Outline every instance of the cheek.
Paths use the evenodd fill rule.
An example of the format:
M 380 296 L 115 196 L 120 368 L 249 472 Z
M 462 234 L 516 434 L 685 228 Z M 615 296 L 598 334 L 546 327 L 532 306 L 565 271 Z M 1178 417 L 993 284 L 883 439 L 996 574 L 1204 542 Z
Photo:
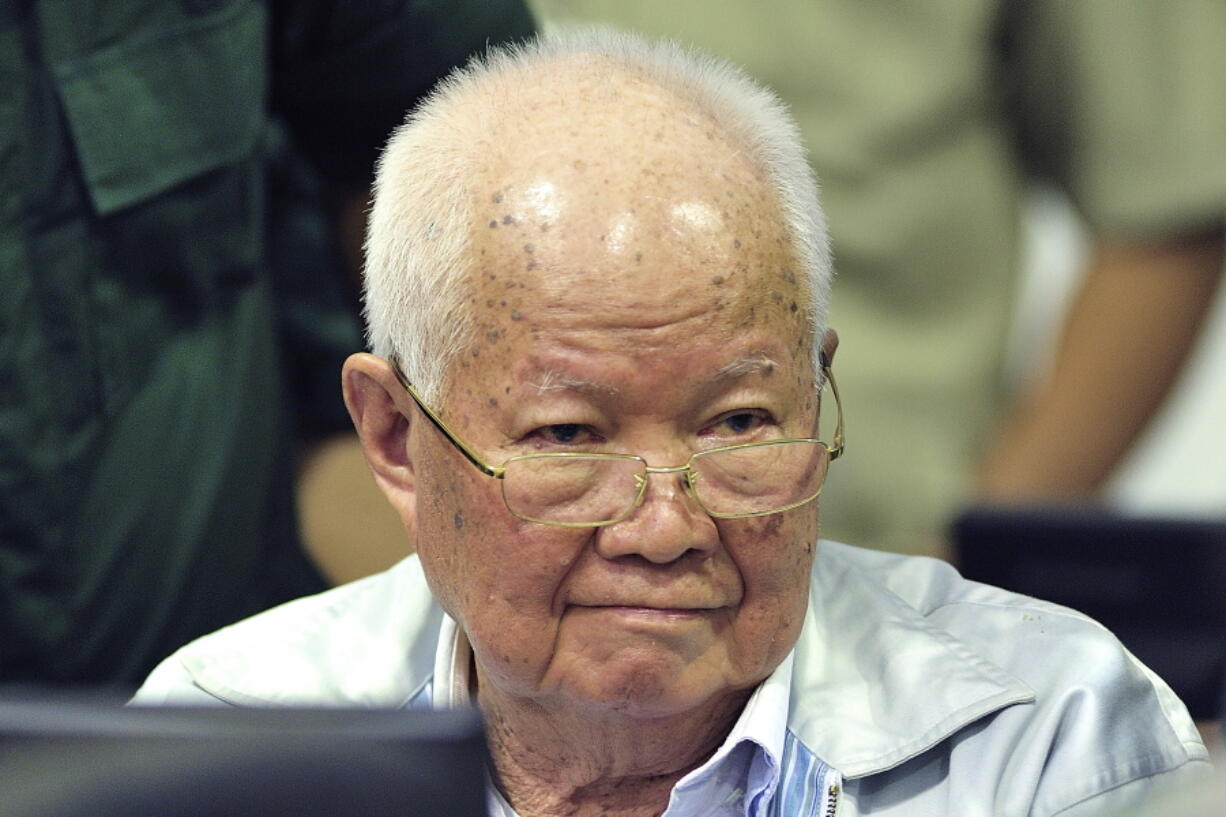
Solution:
M 794 512 L 753 519 L 729 521 L 725 539 L 729 544 L 729 551 L 741 574 L 745 593 L 737 618 L 737 648 L 746 664 L 751 665 L 761 661 L 772 666 L 786 654 L 798 636 L 806 613 L 816 530 L 816 512 L 811 509 L 803 513 Z
M 444 469 L 439 473 L 423 474 L 423 486 L 428 492 L 418 548 L 434 597 L 467 634 L 483 671 L 502 686 L 515 686 L 540 676 L 549 662 L 556 639 L 559 595 L 577 555 L 582 551 L 584 534 L 518 521 L 505 510 L 495 481 L 474 474 L 471 480 Z M 469 467 L 465 462 L 454 467 Z
M 539 686 L 556 655 L 561 615 L 559 600 L 577 550 L 573 543 L 551 541 L 553 536 L 548 535 L 527 541 L 528 537 L 509 540 L 512 544 L 496 553 L 484 552 L 482 564 L 473 564 L 473 579 L 460 620 L 472 647 L 483 676 L 504 692 L 530 696 Z

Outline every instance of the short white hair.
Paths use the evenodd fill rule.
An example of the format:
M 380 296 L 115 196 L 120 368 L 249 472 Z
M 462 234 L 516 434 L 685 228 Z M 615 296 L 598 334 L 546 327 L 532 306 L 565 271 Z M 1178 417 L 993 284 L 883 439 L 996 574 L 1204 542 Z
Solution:
M 802 268 L 804 307 L 813 339 L 815 367 L 826 324 L 832 270 L 826 221 L 819 202 L 817 182 L 808 163 L 800 133 L 783 102 L 731 63 L 664 41 L 652 41 L 638 35 L 602 28 L 557 30 L 525 44 L 493 48 L 445 78 L 392 135 L 378 163 L 366 244 L 364 297 L 368 342 L 376 355 L 396 359 L 425 400 L 438 405 L 449 367 L 470 342 L 474 326 L 466 307 L 472 260 L 469 250 L 474 231 L 476 146 L 487 126 L 495 98 L 503 111 L 515 76 L 559 61 L 589 58 L 612 64 L 710 115 L 721 130 L 742 148 L 776 194 L 795 262 Z

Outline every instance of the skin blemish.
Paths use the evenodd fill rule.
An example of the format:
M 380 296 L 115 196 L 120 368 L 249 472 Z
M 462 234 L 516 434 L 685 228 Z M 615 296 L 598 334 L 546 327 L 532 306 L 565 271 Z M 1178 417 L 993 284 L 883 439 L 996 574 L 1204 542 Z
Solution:
M 457 509 L 453 515 L 453 524 L 456 531 L 461 530 L 464 526 L 464 518 L 461 511 Z
M 733 242 L 733 247 L 737 249 L 741 248 L 741 243 L 739 239 L 734 239 Z
M 502 334 L 501 330 L 491 330 L 486 333 L 486 337 L 488 341 L 492 343 L 498 341 Z
M 551 226 L 549 223 L 545 222 L 540 225 L 540 230 L 542 233 L 546 233 L 550 230 Z
M 529 271 L 537 269 L 538 265 L 536 261 L 532 260 L 525 265 L 525 269 Z
M 798 311 L 798 306 L 795 301 L 791 301 L 789 308 L 790 312 L 794 313 Z
M 724 276 L 720 275 L 714 275 L 711 280 L 712 285 L 717 286 L 722 286 L 725 280 Z
M 527 243 L 523 245 L 524 252 L 530 254 L 534 253 L 535 248 L 532 243 Z
M 584 172 L 587 166 L 585 162 L 581 159 L 577 159 L 572 162 L 572 166 L 576 171 L 580 172 Z
M 513 309 L 510 314 L 511 321 L 519 321 L 523 319 L 523 314 L 521 310 L 517 309 Z
M 507 302 L 504 298 L 504 300 L 500 300 L 499 305 L 504 308 L 507 306 Z
M 491 220 L 489 223 L 489 228 L 492 229 L 496 229 L 498 226 L 498 222 L 495 220 Z
M 499 405 L 498 401 L 496 397 L 492 396 L 488 398 L 487 402 L 490 407 L 495 408 Z
M 500 191 L 494 193 L 491 197 L 491 201 L 496 204 L 502 203 L 503 199 L 503 193 Z
M 506 214 L 502 219 L 502 224 L 506 225 L 510 225 L 516 223 L 514 218 L 511 214 Z
M 641 264 L 643 255 L 641 252 L 636 252 L 634 259 L 636 264 Z

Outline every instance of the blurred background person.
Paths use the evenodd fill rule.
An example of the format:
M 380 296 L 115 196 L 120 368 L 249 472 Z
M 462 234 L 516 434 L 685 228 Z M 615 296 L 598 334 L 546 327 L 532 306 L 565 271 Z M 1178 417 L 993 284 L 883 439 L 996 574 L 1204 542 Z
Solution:
M 299 544 L 294 503 L 295 472 L 305 462 L 319 484 L 330 484 L 355 438 L 331 442 L 323 460 L 311 444 L 348 425 L 338 389 L 341 360 L 361 346 L 355 285 L 344 274 L 345 259 L 357 259 L 373 158 L 406 109 L 440 77 L 487 43 L 529 35 L 532 20 L 519 2 L 257 2 L 253 0 L 112 0 L 95 2 L 9 1 L 0 8 L 0 682 L 130 683 L 142 678 L 157 659 L 195 636 L 326 584 Z M 367 473 L 360 482 L 339 477 L 352 495 L 375 490 Z M 378 538 L 362 517 L 362 539 Z
M 900 3 L 775 0 L 767 4 L 733 0 L 532 0 L 543 23 L 602 22 L 695 44 L 743 65 L 790 103 L 803 129 L 827 204 L 837 271 L 832 310 L 849 353 L 844 395 L 855 411 L 856 453 L 828 488 L 823 535 L 902 552 L 943 552 L 945 527 L 955 510 L 973 496 L 1008 502 L 1085 500 L 1097 494 L 1161 405 L 1193 347 L 1221 276 L 1226 188 L 1226 128 L 1226 6 L 1216 0 L 1035 2 L 924 0 Z M 1011 394 L 1005 371 L 1006 347 L 1024 246 L 1023 215 L 1033 187 L 1041 182 L 1061 191 L 1090 230 L 1085 272 L 1045 374 L 1021 397 Z M 1038 346 L 1020 350 L 1031 370 Z

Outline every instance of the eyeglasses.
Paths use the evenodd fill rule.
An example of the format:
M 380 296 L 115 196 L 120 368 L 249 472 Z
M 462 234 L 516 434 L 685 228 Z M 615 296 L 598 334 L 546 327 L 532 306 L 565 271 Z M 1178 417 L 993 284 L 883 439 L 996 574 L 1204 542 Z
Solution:
M 612 525 L 626 518 L 643 502 L 649 474 L 684 474 L 684 490 L 713 518 L 730 519 L 770 515 L 803 506 L 819 496 L 831 461 L 843 455 L 843 415 L 838 390 L 829 366 L 823 366 L 824 377 L 834 395 L 837 419 L 832 445 L 813 438 L 791 438 L 732 445 L 695 452 L 683 466 L 651 466 L 641 457 L 629 454 L 556 452 L 513 456 L 497 467 L 486 462 L 426 405 L 404 374 L 397 360 L 390 360 L 399 382 L 433 425 L 483 474 L 501 481 L 502 499 L 511 514 L 525 521 L 567 528 L 590 528 Z

